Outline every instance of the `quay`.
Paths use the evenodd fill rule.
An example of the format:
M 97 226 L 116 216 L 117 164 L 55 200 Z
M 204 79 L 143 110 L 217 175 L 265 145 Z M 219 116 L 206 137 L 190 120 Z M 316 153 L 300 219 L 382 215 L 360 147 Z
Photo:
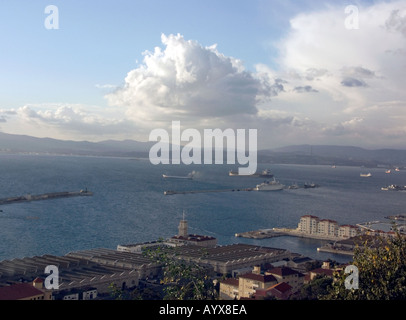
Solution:
M 241 233 L 236 233 L 234 237 L 238 237 L 254 239 L 265 239 L 277 237 L 282 236 L 291 236 L 303 238 L 307 238 L 321 240 L 335 241 L 343 239 L 341 237 L 330 235 L 311 234 L 303 232 L 296 229 L 282 228 L 273 228 L 271 229 L 263 229 L 252 231 L 245 232 Z
M 87 190 L 73 191 L 59 192 L 49 193 L 37 195 L 29 195 L 31 194 L 16 197 L 12 197 L 8 198 L 0 199 L 0 205 L 4 205 L 8 204 L 24 202 L 53 199 L 70 197 L 85 196 L 91 196 L 94 194 L 93 193 L 89 191 L 86 189 Z
M 284 233 L 276 231 L 273 229 L 259 229 L 261 230 L 257 230 L 240 233 L 236 233 L 234 237 L 239 237 L 253 239 L 266 239 L 285 235 Z

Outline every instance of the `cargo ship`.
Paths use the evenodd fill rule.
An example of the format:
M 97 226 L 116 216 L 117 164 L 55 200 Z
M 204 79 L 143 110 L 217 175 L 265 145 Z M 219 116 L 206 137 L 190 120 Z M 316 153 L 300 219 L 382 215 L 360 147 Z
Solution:
M 241 175 L 237 172 L 239 171 L 232 171 L 234 170 L 229 171 L 229 176 L 241 176 L 254 177 L 269 178 L 273 178 L 274 176 L 271 171 L 270 169 L 266 169 L 260 172 L 255 173 L 251 175 Z

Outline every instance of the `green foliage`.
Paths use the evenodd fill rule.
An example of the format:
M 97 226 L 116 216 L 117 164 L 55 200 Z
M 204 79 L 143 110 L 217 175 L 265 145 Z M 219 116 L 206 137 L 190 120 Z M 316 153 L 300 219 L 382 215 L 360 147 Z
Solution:
M 332 284 L 333 281 L 334 280 L 328 277 L 319 275 L 310 282 L 309 283 L 304 285 L 301 289 L 299 299 L 302 300 L 317 300 L 327 295 L 328 294 Z
M 149 257 L 155 262 L 162 265 L 163 273 L 161 283 L 165 285 L 164 292 L 165 293 L 164 300 L 212 300 L 217 298 L 217 293 L 208 269 L 198 264 L 181 260 L 177 257 L 176 248 L 165 248 L 159 247 L 153 250 L 147 250 L 144 254 Z M 202 258 L 205 254 L 204 249 L 202 249 Z
M 357 266 L 359 273 L 359 289 L 353 289 L 349 290 L 345 288 L 345 280 L 348 275 L 343 272 L 336 275 L 336 278 L 331 289 L 324 299 L 366 300 L 385 300 L 406 299 L 406 239 L 397 232 L 396 236 L 392 238 L 375 237 L 374 240 L 367 240 L 355 249 L 353 265 Z

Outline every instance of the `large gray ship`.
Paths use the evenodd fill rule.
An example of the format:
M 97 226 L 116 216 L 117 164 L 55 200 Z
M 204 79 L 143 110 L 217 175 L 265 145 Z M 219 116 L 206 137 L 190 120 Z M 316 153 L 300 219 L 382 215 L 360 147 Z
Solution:
M 237 172 L 239 171 L 232 171 L 234 170 L 229 171 L 229 176 L 241 176 L 254 177 L 269 178 L 273 178 L 274 176 L 271 171 L 270 169 L 266 169 L 260 172 L 257 172 L 251 175 L 241 175 Z

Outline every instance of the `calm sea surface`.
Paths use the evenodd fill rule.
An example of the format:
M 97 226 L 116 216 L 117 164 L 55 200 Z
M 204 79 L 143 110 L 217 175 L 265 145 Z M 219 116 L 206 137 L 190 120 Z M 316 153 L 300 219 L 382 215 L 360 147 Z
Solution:
M 176 235 L 179 221 L 185 211 L 190 233 L 210 235 L 218 239 L 219 244 L 229 244 L 239 242 L 283 248 L 319 259 L 331 258 L 343 262 L 348 261 L 349 257 L 316 252 L 316 248 L 322 245 L 323 241 L 285 237 L 262 240 L 235 238 L 235 233 L 263 228 L 282 227 L 295 228 L 301 216 L 307 214 L 336 220 L 340 224 L 353 224 L 374 220 L 383 220 L 386 215 L 404 214 L 406 210 L 406 192 L 384 192 L 379 189 L 388 184 L 406 185 L 406 170 L 385 175 L 385 170 L 377 168 L 341 167 L 294 165 L 273 165 L 259 164 L 260 169 L 270 168 L 280 182 L 286 185 L 309 183 L 318 183 L 320 188 L 310 189 L 285 190 L 278 192 L 246 192 L 195 194 L 164 196 L 164 190 L 185 190 L 243 188 L 253 187 L 263 181 L 259 178 L 245 177 L 228 177 L 228 171 L 237 168 L 226 165 L 154 166 L 149 161 L 118 158 L 76 157 L 20 155 L 0 155 L 0 198 L 24 195 L 63 191 L 76 191 L 87 188 L 95 194 L 91 197 L 80 197 L 49 200 L 0 206 L 0 260 L 47 254 L 63 255 L 71 251 L 101 247 L 115 249 L 117 245 L 155 240 Z M 185 175 L 192 171 L 196 172 L 196 180 L 163 180 L 162 174 Z M 360 178 L 361 173 L 372 172 L 372 178 Z

